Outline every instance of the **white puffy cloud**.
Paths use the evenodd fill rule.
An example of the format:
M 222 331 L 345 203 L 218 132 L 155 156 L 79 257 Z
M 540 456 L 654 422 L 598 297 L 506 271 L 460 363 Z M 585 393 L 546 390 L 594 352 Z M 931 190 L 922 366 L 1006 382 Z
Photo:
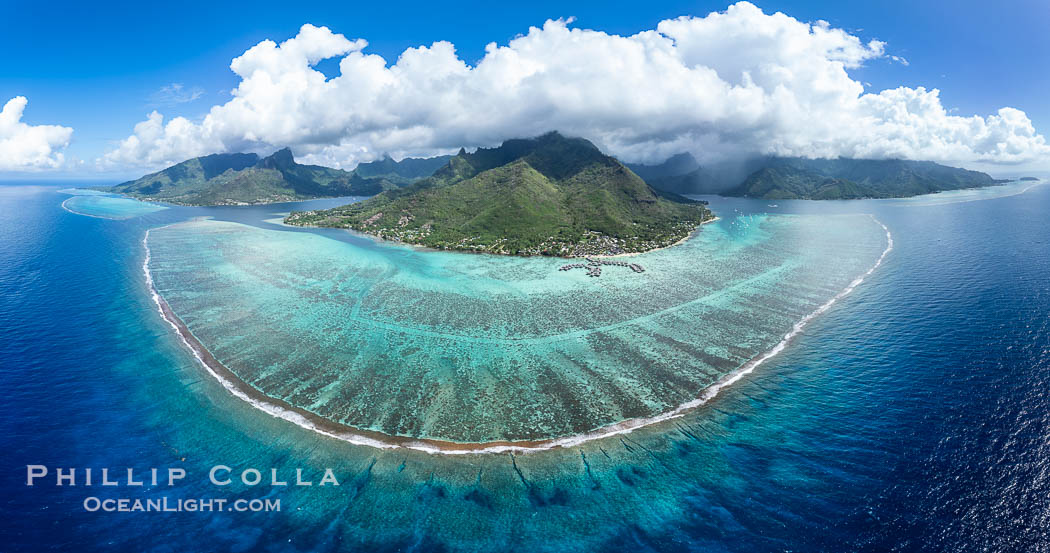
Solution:
M 216 140 L 205 141 L 201 127 L 183 117 L 173 118 L 165 124 L 163 115 L 155 110 L 148 115 L 147 119 L 135 125 L 133 134 L 120 142 L 116 149 L 106 153 L 100 161 L 100 166 L 109 167 L 121 165 L 136 166 L 155 166 L 168 165 L 199 155 L 224 151 L 228 148 L 220 141 Z
M 231 68 L 241 79 L 230 101 L 214 107 L 199 121 L 174 118 L 166 123 L 156 111 L 101 161 L 104 165 L 160 165 L 215 151 L 266 151 L 288 145 L 305 160 L 346 168 L 389 151 L 392 155 L 426 155 L 467 147 L 494 145 L 507 138 L 536 135 L 553 129 L 591 139 L 608 152 L 627 160 L 654 161 L 687 150 L 702 160 L 762 154 L 810 156 L 897 157 L 958 162 L 1018 163 L 1047 158 L 1050 149 L 1022 111 L 1004 107 L 991 116 L 952 116 L 941 103 L 938 90 L 899 88 L 869 94 L 848 72 L 871 60 L 888 56 L 884 42 L 866 41 L 822 21 L 807 24 L 781 13 L 769 15 L 747 2 L 739 2 L 720 13 L 662 21 L 656 28 L 627 37 L 571 27 L 571 21 L 551 20 L 502 46 L 491 43 L 475 67 L 458 58 L 452 43 L 440 42 L 404 51 L 392 66 L 381 57 L 365 53 L 365 40 L 351 40 L 324 27 L 304 25 L 297 36 L 280 44 L 265 40 L 232 61 Z M 339 75 L 329 79 L 312 66 L 331 57 L 339 57 Z
M 21 121 L 23 113 L 28 101 L 25 96 L 17 96 L 7 101 L 0 113 L 0 171 L 33 171 L 61 168 L 65 162 L 63 154 L 60 150 L 68 146 L 73 130 L 72 128 L 53 125 L 29 125 Z

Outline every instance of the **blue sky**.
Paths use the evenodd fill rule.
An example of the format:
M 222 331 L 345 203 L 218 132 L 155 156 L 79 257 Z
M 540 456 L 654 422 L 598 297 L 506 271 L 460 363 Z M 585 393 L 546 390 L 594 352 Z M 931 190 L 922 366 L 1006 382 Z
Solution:
M 446 40 L 454 43 L 458 56 L 471 65 L 482 57 L 487 42 L 505 43 L 548 19 L 575 17 L 574 26 L 627 36 L 654 27 L 661 20 L 684 15 L 700 16 L 727 8 L 726 2 L 611 2 L 577 3 L 536 1 L 524 3 L 464 2 L 459 3 L 407 2 L 335 3 L 314 7 L 295 2 L 254 2 L 240 6 L 215 1 L 178 3 L 9 3 L 0 25 L 0 103 L 18 95 L 28 97 L 23 123 L 64 125 L 75 129 L 66 154 L 90 162 L 112 148 L 155 108 L 169 118 L 178 115 L 199 120 L 212 105 L 225 103 L 240 78 L 229 70 L 230 60 L 267 37 L 279 41 L 294 37 L 302 24 L 324 25 L 349 38 L 364 38 L 370 43 L 365 52 L 383 55 L 391 64 L 405 48 Z M 825 20 L 865 41 L 876 39 L 885 42 L 885 54 L 907 59 L 907 65 L 886 57 L 864 61 L 863 67 L 850 70 L 850 76 L 876 91 L 900 86 L 939 88 L 943 105 L 955 115 L 987 115 L 1006 105 L 1025 111 L 1039 133 L 1050 133 L 1050 31 L 1050 3 L 1039 0 L 1006 1 L 993 3 L 966 0 L 937 2 L 755 2 L 766 14 L 781 11 L 802 21 Z M 318 66 L 328 74 L 336 70 L 334 61 Z M 172 95 L 171 84 L 180 83 L 183 88 Z M 126 167 L 115 172 L 135 173 Z

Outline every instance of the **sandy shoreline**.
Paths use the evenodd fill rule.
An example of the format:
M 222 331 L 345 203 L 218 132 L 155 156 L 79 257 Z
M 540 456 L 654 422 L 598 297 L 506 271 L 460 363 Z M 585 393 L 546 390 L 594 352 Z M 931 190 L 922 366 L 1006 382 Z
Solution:
M 384 449 L 403 448 L 435 454 L 461 454 L 526 453 L 576 446 L 586 442 L 632 432 L 637 429 L 680 417 L 710 401 L 724 388 L 738 381 L 784 349 L 796 335 L 800 333 L 809 321 L 828 310 L 833 304 L 850 293 L 880 266 L 893 247 L 892 235 L 887 227 L 876 219 L 874 220 L 886 231 L 887 247 L 872 267 L 851 282 L 846 288 L 798 322 L 772 349 L 753 358 L 702 391 L 699 397 L 662 413 L 650 417 L 629 419 L 577 435 L 540 440 L 496 441 L 469 443 L 391 435 L 335 422 L 281 400 L 268 396 L 244 381 L 213 356 L 172 310 L 156 289 L 149 268 L 151 254 L 148 244 L 150 230 L 144 235 L 143 244 L 146 254 L 142 266 L 148 289 L 160 313 L 203 367 L 225 388 L 235 396 L 272 416 L 286 420 L 308 430 L 350 443 Z
M 634 257 L 654 252 L 667 249 L 682 244 L 697 234 L 701 230 L 703 226 L 720 220 L 720 218 L 716 216 L 708 220 L 702 222 L 694 229 L 683 238 L 670 245 L 652 249 L 642 252 L 631 252 L 609 255 L 599 255 L 589 256 L 587 257 L 600 258 Z
M 391 240 L 354 229 L 337 227 L 326 227 L 314 225 L 307 225 L 289 224 L 281 222 L 282 226 L 293 228 L 312 228 L 321 229 L 336 228 L 347 232 L 355 236 L 368 239 L 378 244 L 395 247 L 404 247 L 415 251 L 426 252 L 457 253 L 479 255 L 490 255 L 506 257 L 532 257 L 571 260 L 588 258 L 609 258 L 638 256 L 680 245 L 696 235 L 704 225 L 718 221 L 720 217 L 716 216 L 699 224 L 683 238 L 669 245 L 640 252 L 634 252 L 606 255 L 595 255 L 568 257 L 551 255 L 516 256 L 512 254 L 471 250 L 439 249 L 412 243 Z

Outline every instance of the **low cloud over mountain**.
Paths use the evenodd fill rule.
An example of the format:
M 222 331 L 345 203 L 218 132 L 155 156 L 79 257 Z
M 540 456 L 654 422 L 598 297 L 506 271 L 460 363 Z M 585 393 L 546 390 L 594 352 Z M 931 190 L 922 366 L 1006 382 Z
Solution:
M 279 44 L 264 40 L 233 60 L 230 67 L 241 79 L 230 101 L 213 107 L 203 119 L 168 118 L 155 111 L 98 162 L 105 167 L 165 165 L 202 154 L 224 151 L 267 151 L 288 145 L 305 161 L 346 168 L 388 152 L 396 156 L 446 153 L 462 146 L 490 146 L 508 137 L 538 135 L 553 129 L 592 140 L 609 153 L 630 161 L 658 161 L 678 152 L 693 152 L 700 160 L 757 155 L 923 159 L 961 163 L 1025 163 L 1050 157 L 1050 148 L 1023 111 L 1005 106 L 992 115 L 954 116 L 942 105 L 937 89 L 900 87 L 871 93 L 848 73 L 868 61 L 888 56 L 884 42 L 866 41 L 821 21 L 807 24 L 782 13 L 766 14 L 749 2 L 738 2 L 723 12 L 661 21 L 656 28 L 625 37 L 571 26 L 573 21 L 551 20 L 502 46 L 488 44 L 484 57 L 473 67 L 457 57 L 454 45 L 445 41 L 405 50 L 394 64 L 366 52 L 367 41 L 349 39 L 324 27 L 304 25 L 296 36 Z M 319 61 L 339 57 L 339 75 L 329 79 L 314 67 Z

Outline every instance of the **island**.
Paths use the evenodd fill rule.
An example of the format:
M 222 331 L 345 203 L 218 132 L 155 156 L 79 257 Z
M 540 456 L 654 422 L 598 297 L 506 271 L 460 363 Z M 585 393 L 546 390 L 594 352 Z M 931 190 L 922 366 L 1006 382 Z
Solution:
M 997 185 L 1007 181 L 994 179 L 986 173 L 947 166 L 933 162 L 897 159 L 856 159 L 850 158 L 816 159 L 792 157 L 766 157 L 740 161 L 718 163 L 701 168 L 680 155 L 671 158 L 662 164 L 638 167 L 639 174 L 648 174 L 647 182 L 655 188 L 680 194 L 712 194 L 773 200 L 797 199 L 830 200 L 907 197 L 944 191 Z
M 296 163 L 290 149 L 284 148 L 263 159 L 253 153 L 237 153 L 215 154 L 190 159 L 149 175 L 104 190 L 141 200 L 193 206 L 246 205 L 346 196 L 369 196 L 412 183 L 430 174 L 451 156 L 423 159 L 411 158 L 395 161 L 388 156 L 374 162 L 362 163 L 353 171 Z
M 535 138 L 508 140 L 498 147 L 467 152 L 463 149 L 432 175 L 402 188 L 387 190 L 368 200 L 332 209 L 291 213 L 284 221 L 291 225 L 346 228 L 387 240 L 439 249 L 527 256 L 536 255 L 575 257 L 636 253 L 666 247 L 685 239 L 700 225 L 715 218 L 704 202 L 692 200 L 672 193 L 655 190 L 618 160 L 605 154 L 589 141 L 551 132 Z

